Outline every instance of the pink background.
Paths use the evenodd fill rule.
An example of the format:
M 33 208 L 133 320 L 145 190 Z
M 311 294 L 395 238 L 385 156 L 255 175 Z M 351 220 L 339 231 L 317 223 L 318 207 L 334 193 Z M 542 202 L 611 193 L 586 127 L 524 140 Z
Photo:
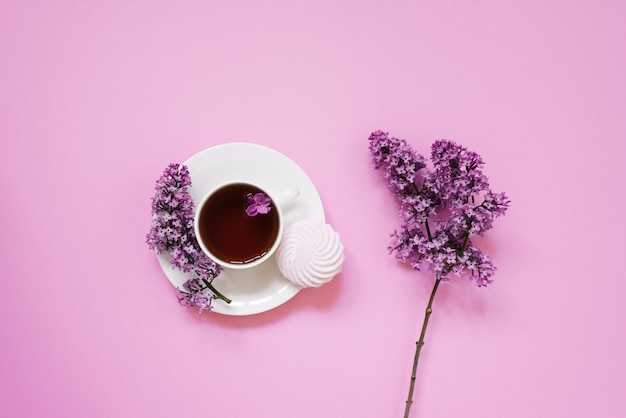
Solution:
M 0 415 L 6 417 L 399 417 L 403 414 L 413 353 L 433 277 L 411 271 L 386 254 L 390 234 L 398 225 L 394 201 L 368 159 L 367 138 L 377 128 L 406 139 L 424 154 L 435 139 L 450 138 L 482 154 L 494 189 L 509 193 L 513 206 L 481 243 L 499 266 L 494 285 L 480 290 L 464 279 L 443 286 L 437 297 L 417 380 L 413 417 L 623 417 L 626 413 L 623 239 L 626 234 L 623 160 L 626 150 L 626 7 L 623 1 L 245 1 L 4 1 L 0 7 L 0 262 Z M 342 235 L 347 257 L 342 275 L 320 289 L 306 289 L 275 310 L 254 316 L 234 317 L 185 310 L 178 305 L 171 286 L 145 242 L 154 182 L 168 162 L 181 162 L 204 148 L 237 140 L 270 146 L 296 161 L 315 182 L 325 206 L 327 219 Z

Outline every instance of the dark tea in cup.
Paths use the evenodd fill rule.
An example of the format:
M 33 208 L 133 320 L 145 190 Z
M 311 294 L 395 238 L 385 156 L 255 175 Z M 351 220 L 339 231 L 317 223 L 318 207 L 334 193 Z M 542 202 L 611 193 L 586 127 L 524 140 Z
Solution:
M 281 230 L 281 215 L 279 210 L 266 192 L 253 185 L 245 183 L 232 183 L 221 186 L 207 196 L 198 208 L 198 213 L 196 217 L 196 232 L 200 244 L 214 261 L 227 267 L 240 268 L 257 263 L 275 249 Z

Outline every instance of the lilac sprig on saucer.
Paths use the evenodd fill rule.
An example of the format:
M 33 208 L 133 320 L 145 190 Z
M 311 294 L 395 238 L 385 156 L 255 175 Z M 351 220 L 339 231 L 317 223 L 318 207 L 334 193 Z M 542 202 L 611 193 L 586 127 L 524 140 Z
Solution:
M 156 182 L 155 188 L 156 192 L 152 200 L 152 226 L 147 236 L 147 245 L 158 254 L 169 253 L 171 266 L 193 276 L 183 284 L 183 289 L 177 289 L 177 297 L 181 305 L 187 307 L 198 307 L 200 312 L 212 309 L 212 303 L 215 298 L 220 299 L 227 303 L 232 301 L 215 289 L 211 282 L 221 273 L 221 267 L 202 252 L 195 235 L 194 226 L 194 202 L 188 191 L 191 182 L 191 178 L 188 168 L 184 165 L 173 163 L 167 166 L 160 177 Z
M 424 343 L 425 333 L 432 310 L 432 304 L 440 282 L 447 282 L 453 277 L 467 276 L 479 287 L 490 285 L 495 269 L 491 257 L 479 249 L 472 241 L 472 237 L 483 235 L 487 230 L 491 229 L 494 219 L 505 214 L 511 202 L 504 193 L 496 193 L 491 190 L 487 178 L 482 171 L 484 163 L 480 155 L 448 140 L 437 140 L 431 147 L 431 169 L 423 156 L 416 153 L 405 140 L 392 137 L 381 131 L 374 131 L 369 138 L 369 148 L 374 167 L 381 170 L 398 205 L 402 223 L 400 229 L 392 235 L 394 239 L 389 251 L 416 270 L 425 267 L 434 273 L 435 281 L 428 303 L 419 339 L 416 346 L 408 398 L 406 402 L 404 418 L 408 417 L 412 403 L 416 372 L 421 349 Z

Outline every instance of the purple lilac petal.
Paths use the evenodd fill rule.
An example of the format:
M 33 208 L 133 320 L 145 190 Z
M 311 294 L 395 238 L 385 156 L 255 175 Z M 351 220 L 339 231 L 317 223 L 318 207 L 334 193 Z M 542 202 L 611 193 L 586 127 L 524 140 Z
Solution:
M 255 216 L 258 214 L 266 214 L 270 212 L 271 208 L 271 200 L 266 194 L 262 193 L 256 193 L 256 194 L 249 196 L 247 200 L 249 205 L 246 209 L 246 214 L 249 216 Z

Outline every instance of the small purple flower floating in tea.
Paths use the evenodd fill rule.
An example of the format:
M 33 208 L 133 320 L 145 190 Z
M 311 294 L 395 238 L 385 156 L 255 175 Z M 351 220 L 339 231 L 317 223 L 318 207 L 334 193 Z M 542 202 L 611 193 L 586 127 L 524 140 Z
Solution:
M 252 194 L 247 197 L 247 202 L 249 206 L 246 209 L 246 214 L 251 217 L 255 216 L 259 214 L 268 214 L 271 210 L 271 199 L 264 193 L 260 192 L 258 193 Z

